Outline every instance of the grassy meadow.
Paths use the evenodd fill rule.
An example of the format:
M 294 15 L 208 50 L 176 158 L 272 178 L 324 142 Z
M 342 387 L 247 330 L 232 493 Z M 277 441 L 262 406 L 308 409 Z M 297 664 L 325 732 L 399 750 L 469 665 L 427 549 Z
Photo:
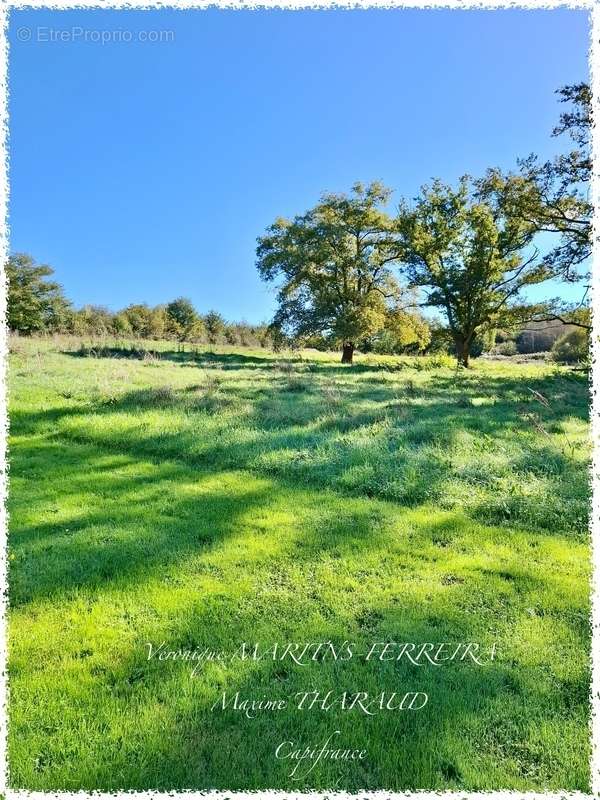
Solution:
M 354 367 L 341 366 L 338 354 L 270 352 L 157 343 L 153 352 L 65 339 L 14 339 L 10 354 L 9 727 L 10 785 L 31 790 L 122 789 L 446 789 L 589 790 L 588 693 L 589 689 L 588 388 L 586 375 L 543 363 L 474 361 L 472 369 L 457 371 L 446 358 L 358 357 Z M 324 662 L 305 666 L 279 661 L 208 663 L 193 676 L 185 662 L 148 660 L 148 644 L 233 651 L 243 642 L 345 642 L 367 648 L 371 642 L 474 642 L 497 647 L 495 660 L 480 666 L 464 662 L 429 668 L 404 662 Z M 209 710 L 224 691 L 250 698 L 281 697 L 314 688 L 354 691 L 424 691 L 431 698 L 424 710 L 363 715 L 359 710 L 263 712 L 248 720 L 238 710 Z M 317 746 L 336 728 L 342 741 L 369 751 L 361 762 L 320 762 L 305 780 L 291 781 L 290 764 L 273 756 L 284 739 Z

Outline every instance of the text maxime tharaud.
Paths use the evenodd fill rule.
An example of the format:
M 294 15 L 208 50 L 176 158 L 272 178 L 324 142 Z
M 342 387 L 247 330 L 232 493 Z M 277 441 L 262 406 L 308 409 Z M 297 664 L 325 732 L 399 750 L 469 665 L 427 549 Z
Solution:
M 263 644 L 243 642 L 233 651 L 229 652 L 206 648 L 172 648 L 165 642 L 158 644 L 146 643 L 148 660 L 180 662 L 191 664 L 191 674 L 194 678 L 202 672 L 202 665 L 210 662 L 224 664 L 245 661 L 259 662 L 263 661 L 288 662 L 299 667 L 335 662 L 358 660 L 368 663 L 401 662 L 418 667 L 438 667 L 454 663 L 483 666 L 496 658 L 496 644 L 485 647 L 475 642 L 448 643 L 376 642 L 361 648 L 355 642 L 345 641 L 340 644 L 325 642 Z M 315 711 L 354 711 L 370 717 L 387 712 L 412 712 L 422 710 L 430 700 L 428 694 L 422 691 L 382 691 L 374 693 L 363 691 L 342 691 L 329 688 L 321 690 L 302 690 L 285 697 L 244 697 L 240 693 L 223 691 L 211 706 L 212 713 L 227 710 L 237 712 L 251 720 L 262 714 L 294 709 L 300 712 Z M 341 731 L 335 730 L 321 743 L 304 745 L 291 740 L 280 742 L 275 749 L 275 758 L 289 762 L 292 768 L 288 776 L 295 780 L 304 780 L 321 761 L 363 761 L 367 756 L 367 751 L 338 744 Z

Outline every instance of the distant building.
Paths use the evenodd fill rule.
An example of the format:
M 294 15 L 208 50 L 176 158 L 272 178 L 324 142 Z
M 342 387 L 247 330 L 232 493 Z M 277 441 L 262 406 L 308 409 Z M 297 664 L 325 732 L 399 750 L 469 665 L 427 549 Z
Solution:
M 531 322 L 521 332 L 517 337 L 516 342 L 518 352 L 524 354 L 529 353 L 542 352 L 551 350 L 554 343 L 558 338 L 573 329 L 573 325 L 566 325 L 556 319 L 548 322 Z

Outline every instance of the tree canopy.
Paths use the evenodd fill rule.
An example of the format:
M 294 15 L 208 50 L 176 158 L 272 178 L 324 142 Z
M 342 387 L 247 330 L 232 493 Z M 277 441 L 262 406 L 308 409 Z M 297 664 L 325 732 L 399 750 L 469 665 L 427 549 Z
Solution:
M 535 154 L 518 161 L 519 171 L 502 176 L 495 170 L 495 181 L 502 181 L 505 201 L 540 233 L 555 234 L 555 242 L 544 255 L 544 260 L 555 276 L 570 282 L 584 281 L 590 276 L 585 264 L 591 253 L 591 226 L 592 204 L 589 198 L 589 185 L 592 167 L 590 147 L 591 91 L 586 83 L 561 87 L 558 92 L 561 102 L 570 104 L 569 110 L 561 113 L 558 124 L 552 131 L 554 136 L 568 135 L 575 147 L 542 163 Z
M 490 170 L 488 174 L 493 179 L 486 182 L 493 190 L 502 185 L 503 203 L 511 208 L 511 212 L 533 226 L 537 233 L 553 235 L 553 243 L 541 257 L 552 276 L 571 283 L 584 282 L 585 286 L 580 302 L 574 305 L 555 298 L 533 310 L 532 320 L 557 320 L 591 330 L 581 311 L 585 309 L 589 287 L 589 268 L 586 264 L 591 254 L 592 240 L 591 220 L 593 207 L 588 194 L 592 165 L 590 147 L 591 91 L 586 83 L 561 87 L 558 92 L 561 102 L 569 104 L 569 109 L 560 115 L 559 122 L 552 132 L 555 137 L 566 133 L 575 147 L 542 163 L 534 154 L 518 161 L 519 171 L 503 175 L 497 170 Z
M 166 328 L 175 338 L 182 342 L 191 338 L 202 323 L 191 301 L 187 298 L 183 297 L 179 297 L 169 303 L 166 307 Z
M 378 182 L 365 186 L 357 182 L 352 188 L 351 194 L 325 194 L 315 207 L 291 220 L 279 218 L 258 241 L 257 265 L 260 276 L 265 280 L 278 283 L 278 306 L 274 320 L 275 327 L 286 335 L 299 339 L 315 335 L 325 335 L 343 348 L 342 362 L 351 363 L 356 343 L 383 329 L 388 311 L 400 299 L 400 287 L 390 268 L 399 259 L 393 220 L 383 210 L 391 191 Z
M 524 172 L 533 182 L 538 194 L 538 204 L 537 215 L 541 229 L 560 234 L 560 242 L 550 253 L 548 260 L 559 268 L 564 278 L 568 280 L 579 280 L 587 277 L 587 271 L 579 268 L 591 254 L 591 218 L 593 209 L 589 197 L 589 185 L 592 169 L 590 142 L 591 114 L 591 89 L 586 83 L 564 86 L 558 90 L 561 102 L 571 104 L 571 108 L 560 115 L 559 124 L 553 129 L 553 136 L 567 134 L 576 147 L 539 166 L 530 159 L 524 163 Z
M 214 310 L 210 310 L 204 318 L 204 323 L 208 336 L 209 342 L 214 345 L 225 332 L 226 328 L 226 324 L 224 319 L 221 314 Z
M 551 277 L 551 269 L 538 259 L 538 250 L 532 245 L 536 232 L 535 224 L 525 219 L 507 197 L 505 185 L 498 174 L 492 171 L 481 182 L 464 177 L 455 189 L 436 180 L 429 186 L 425 186 L 412 206 L 405 202 L 401 203 L 397 223 L 402 251 L 403 267 L 409 286 L 422 289 L 424 295 L 423 304 L 441 310 L 447 318 L 458 360 L 467 367 L 473 341 L 477 333 L 495 326 L 501 317 L 505 323 L 510 316 L 518 317 L 521 312 L 521 289 Z
M 6 268 L 9 287 L 7 316 L 8 326 L 11 331 L 27 334 L 43 331 L 52 331 L 60 328 L 70 310 L 70 304 L 63 294 L 62 287 L 57 283 L 47 279 L 55 273 L 52 268 L 45 264 L 37 264 L 29 254 L 17 253 L 9 257 Z

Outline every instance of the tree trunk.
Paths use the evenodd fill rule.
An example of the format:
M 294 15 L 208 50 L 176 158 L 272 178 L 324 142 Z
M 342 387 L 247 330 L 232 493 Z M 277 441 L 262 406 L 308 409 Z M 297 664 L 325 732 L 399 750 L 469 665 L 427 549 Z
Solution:
M 341 361 L 341 363 L 348 364 L 353 364 L 354 343 L 343 343 L 343 351 Z
M 466 368 L 469 366 L 470 348 L 470 338 L 465 338 L 461 336 L 457 336 L 455 339 L 455 347 L 458 364 Z

